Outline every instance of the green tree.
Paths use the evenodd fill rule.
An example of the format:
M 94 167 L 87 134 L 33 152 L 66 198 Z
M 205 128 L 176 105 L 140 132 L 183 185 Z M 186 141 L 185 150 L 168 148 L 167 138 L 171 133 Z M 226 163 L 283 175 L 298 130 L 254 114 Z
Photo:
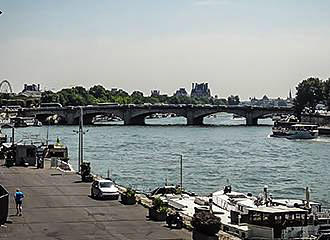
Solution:
M 324 80 L 323 86 L 324 84 L 323 95 L 324 101 L 327 105 L 328 106 L 328 110 L 330 110 L 330 78 L 328 78 L 325 82 Z
M 235 95 L 230 95 L 227 100 L 228 105 L 238 105 L 240 102 L 239 96 L 238 95 L 234 96 Z
M 306 107 L 308 107 L 315 110 L 315 106 L 320 102 L 324 100 L 323 92 L 324 90 L 324 86 L 323 82 L 319 78 L 315 78 L 311 77 L 300 82 L 296 88 L 297 92 L 294 102 L 295 110 L 297 115 L 300 116 L 302 110 Z
M 145 103 L 145 99 L 142 92 L 138 91 L 134 91 L 131 95 L 130 100 L 131 103 L 136 104 L 141 104 Z
M 44 91 L 46 92 L 42 92 L 41 97 L 41 102 L 44 103 L 58 102 L 59 100 L 57 93 L 55 93 L 51 91 Z
M 88 93 L 90 96 L 90 98 L 89 99 L 93 102 L 97 102 L 95 103 L 102 102 L 108 102 L 108 95 L 107 91 L 103 86 L 99 85 L 95 85 L 89 89 Z

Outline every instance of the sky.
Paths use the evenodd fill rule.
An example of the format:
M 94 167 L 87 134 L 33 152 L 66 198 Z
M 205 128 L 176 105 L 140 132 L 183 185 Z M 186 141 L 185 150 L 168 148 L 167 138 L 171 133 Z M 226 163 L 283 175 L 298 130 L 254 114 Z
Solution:
M 327 79 L 330 75 L 330 1 L 322 0 L 151 0 L 28 0 L 0 0 L 0 10 L 4 13 L 0 14 L 0 80 L 8 79 L 15 93 L 21 91 L 24 83 L 40 83 L 43 90 L 58 90 L 75 86 L 81 86 L 88 88 L 99 83 L 108 89 L 120 88 L 130 92 L 138 90 L 150 96 L 150 90 L 157 89 L 164 93 L 172 95 L 178 88 L 183 87 L 190 93 L 192 83 L 208 82 L 212 94 L 227 98 L 230 94 L 239 95 L 243 100 L 252 97 L 260 98 L 265 94 L 271 97 L 286 97 L 290 89 L 294 90 L 299 82 L 311 76 Z

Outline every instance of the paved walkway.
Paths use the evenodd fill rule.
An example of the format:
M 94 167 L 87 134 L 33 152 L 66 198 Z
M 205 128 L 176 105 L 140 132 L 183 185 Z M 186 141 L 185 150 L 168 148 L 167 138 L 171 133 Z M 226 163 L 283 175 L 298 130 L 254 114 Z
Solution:
M 123 205 L 117 200 L 95 200 L 89 197 L 90 191 L 90 183 L 82 183 L 79 176 L 75 174 L 70 174 L 62 175 L 58 170 L 50 170 L 18 167 L 6 168 L 0 165 L 0 183 L 5 186 L 11 194 L 8 222 L 5 227 L 0 227 L 0 239 L 46 240 L 48 239 L 67 240 L 104 239 L 118 239 L 122 240 L 131 239 L 191 239 L 191 233 L 185 230 L 172 230 L 167 228 L 164 223 L 149 221 L 146 217 L 148 214 L 146 209 L 140 205 L 128 206 Z M 16 212 L 13 195 L 17 186 L 25 193 L 25 197 L 23 205 L 23 217 L 15 216 Z

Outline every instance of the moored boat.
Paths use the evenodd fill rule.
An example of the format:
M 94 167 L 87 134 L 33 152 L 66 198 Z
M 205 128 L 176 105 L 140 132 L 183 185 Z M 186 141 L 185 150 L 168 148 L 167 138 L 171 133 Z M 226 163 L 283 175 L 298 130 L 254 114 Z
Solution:
M 2 132 L 0 127 L 0 145 L 1 147 L 2 143 L 6 143 L 7 141 L 7 135 L 3 133 Z
M 10 119 L 10 121 L 13 125 L 15 127 L 21 127 L 38 126 L 38 127 L 42 126 L 42 123 L 37 119 L 33 117 L 14 117 Z
M 319 134 L 320 135 L 330 135 L 330 126 L 320 126 L 319 128 L 318 126 Z
M 306 197 L 304 200 L 296 199 L 280 199 L 274 198 L 268 191 L 268 187 L 265 186 L 264 191 L 255 197 L 250 194 L 246 194 L 232 191 L 231 186 L 227 186 L 223 189 L 212 194 L 212 210 L 215 215 L 221 218 L 222 226 L 223 230 L 234 234 L 243 239 L 316 239 L 317 236 L 321 236 L 330 231 L 330 214 L 329 210 L 323 210 L 320 203 L 314 202 L 310 200 L 310 193 L 308 188 L 306 188 Z

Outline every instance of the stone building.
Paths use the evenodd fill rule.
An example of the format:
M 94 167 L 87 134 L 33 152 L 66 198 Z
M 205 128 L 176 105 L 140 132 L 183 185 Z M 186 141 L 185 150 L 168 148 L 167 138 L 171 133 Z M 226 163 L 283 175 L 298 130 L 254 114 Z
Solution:
M 177 97 L 183 96 L 187 96 L 188 94 L 185 88 L 180 88 L 175 92 L 174 96 L 179 96 Z
M 208 83 L 199 83 L 201 84 L 196 83 L 192 83 L 191 97 L 211 97 L 211 93 L 209 88 L 208 87 Z

